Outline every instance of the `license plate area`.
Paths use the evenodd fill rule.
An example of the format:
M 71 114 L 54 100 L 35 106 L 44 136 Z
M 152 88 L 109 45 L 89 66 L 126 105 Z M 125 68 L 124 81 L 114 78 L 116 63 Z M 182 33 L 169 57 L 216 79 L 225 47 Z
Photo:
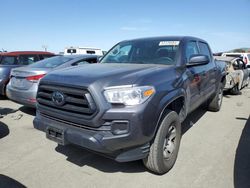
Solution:
M 14 87 L 19 88 L 23 88 L 24 86 L 24 82 L 25 80 L 21 78 L 17 78 L 13 77 L 11 80 L 11 85 Z
M 46 137 L 51 140 L 56 142 L 61 145 L 66 145 L 65 138 L 65 131 L 63 129 L 59 129 L 54 127 L 47 127 L 46 132 Z

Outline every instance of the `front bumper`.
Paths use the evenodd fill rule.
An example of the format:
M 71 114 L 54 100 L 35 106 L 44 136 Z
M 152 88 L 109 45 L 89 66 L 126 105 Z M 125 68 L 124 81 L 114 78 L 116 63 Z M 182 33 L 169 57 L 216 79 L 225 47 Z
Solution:
M 36 102 L 37 86 L 33 86 L 31 89 L 27 90 L 22 90 L 14 88 L 10 85 L 7 85 L 6 90 L 6 94 L 8 98 L 20 104 L 30 107 L 35 108 L 36 106 Z
M 70 144 L 74 144 L 95 152 L 100 153 L 121 162 L 132 161 L 142 159 L 148 155 L 150 143 L 155 132 L 150 130 L 154 125 L 153 121 L 147 111 L 148 105 L 144 104 L 138 108 L 124 109 L 111 109 L 104 113 L 102 117 L 102 124 L 97 128 L 87 126 L 85 127 L 75 125 L 68 122 L 59 120 L 42 113 L 40 113 L 38 108 L 36 117 L 33 122 L 35 128 L 44 132 L 46 132 L 47 138 L 48 138 L 62 145 Z M 49 132 L 54 129 L 59 130 L 60 137 L 59 139 L 55 138 L 55 134 L 51 136 Z M 154 109 L 151 105 L 151 115 Z M 151 123 L 151 127 L 147 127 L 150 125 Z

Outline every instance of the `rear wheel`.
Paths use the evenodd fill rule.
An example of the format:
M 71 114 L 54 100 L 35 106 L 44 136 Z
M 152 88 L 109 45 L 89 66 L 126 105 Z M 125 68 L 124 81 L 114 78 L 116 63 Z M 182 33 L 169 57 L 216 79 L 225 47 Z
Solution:
M 216 112 L 220 110 L 222 104 L 223 96 L 223 85 L 224 84 L 220 83 L 219 87 L 215 96 L 214 97 L 208 105 L 208 110 Z
M 178 116 L 176 112 L 172 111 L 168 111 L 165 117 L 162 121 L 158 130 L 156 134 L 156 136 L 150 148 L 150 152 L 147 158 L 143 159 L 143 162 L 146 167 L 153 172 L 157 174 L 163 174 L 169 171 L 174 165 L 177 158 L 181 137 L 181 124 Z

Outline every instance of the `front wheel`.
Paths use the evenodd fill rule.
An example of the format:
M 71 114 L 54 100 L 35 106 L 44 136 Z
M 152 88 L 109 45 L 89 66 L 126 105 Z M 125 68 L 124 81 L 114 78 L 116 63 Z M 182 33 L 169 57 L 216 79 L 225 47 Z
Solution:
M 153 172 L 157 174 L 163 174 L 169 171 L 174 165 L 177 158 L 178 153 L 180 144 L 181 136 L 181 124 L 179 118 L 179 117 L 176 112 L 172 111 L 168 111 L 166 115 L 162 121 L 158 130 L 156 134 L 156 136 L 150 148 L 150 152 L 147 158 L 143 159 L 143 162 L 146 167 Z

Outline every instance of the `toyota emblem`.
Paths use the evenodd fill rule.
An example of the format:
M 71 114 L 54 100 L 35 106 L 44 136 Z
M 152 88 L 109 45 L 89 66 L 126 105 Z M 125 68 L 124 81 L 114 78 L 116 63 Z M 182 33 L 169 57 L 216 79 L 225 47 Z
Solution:
M 55 105 L 60 106 L 61 106 L 65 104 L 65 99 L 64 94 L 58 91 L 56 91 L 52 93 L 52 100 Z

